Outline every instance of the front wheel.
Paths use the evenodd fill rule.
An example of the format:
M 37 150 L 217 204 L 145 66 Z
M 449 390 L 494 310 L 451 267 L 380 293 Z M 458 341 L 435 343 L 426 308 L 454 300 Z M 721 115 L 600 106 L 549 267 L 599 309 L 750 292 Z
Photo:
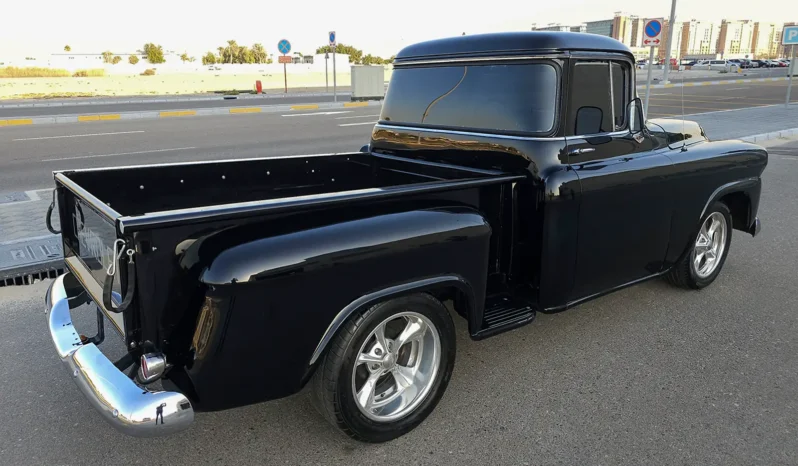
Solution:
M 670 283 L 677 286 L 694 289 L 700 289 L 710 285 L 718 276 L 726 260 L 730 246 L 732 233 L 732 220 L 730 210 L 723 202 L 715 202 L 708 210 L 701 222 L 700 227 L 693 244 L 683 257 L 673 268 L 666 277 Z
M 427 294 L 418 294 L 387 301 L 376 305 L 344 324 L 334 339 L 316 371 L 312 382 L 315 404 L 325 418 L 344 433 L 356 439 L 369 442 L 383 442 L 399 437 L 419 425 L 433 410 L 443 395 L 453 370 L 456 350 L 454 325 L 448 311 L 438 300 Z

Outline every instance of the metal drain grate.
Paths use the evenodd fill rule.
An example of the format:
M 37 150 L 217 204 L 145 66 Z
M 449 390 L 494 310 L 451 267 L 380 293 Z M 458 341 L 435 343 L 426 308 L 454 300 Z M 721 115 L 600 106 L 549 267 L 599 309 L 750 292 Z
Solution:
M 27 274 L 21 276 L 11 277 L 0 279 L 0 287 L 30 285 L 39 280 L 50 279 L 54 279 L 66 271 L 62 268 L 61 268 Z

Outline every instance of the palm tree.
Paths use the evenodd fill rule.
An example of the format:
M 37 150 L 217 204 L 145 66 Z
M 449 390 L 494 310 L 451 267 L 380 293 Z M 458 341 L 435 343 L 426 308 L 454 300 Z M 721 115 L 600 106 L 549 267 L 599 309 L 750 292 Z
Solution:
M 235 40 L 228 40 L 228 47 L 230 54 L 230 62 L 232 65 L 234 57 L 238 55 L 239 51 L 239 47 Z

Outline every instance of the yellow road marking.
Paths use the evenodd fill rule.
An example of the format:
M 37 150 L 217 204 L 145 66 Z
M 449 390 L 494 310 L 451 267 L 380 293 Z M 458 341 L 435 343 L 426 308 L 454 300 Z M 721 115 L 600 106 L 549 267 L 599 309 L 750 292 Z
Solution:
M 290 106 L 291 110 L 305 110 L 318 109 L 320 105 L 314 104 L 311 104 L 307 105 L 298 105 Z
M 248 108 L 231 108 L 229 112 L 229 113 L 233 114 L 254 113 L 259 113 L 263 110 L 262 109 L 258 107 L 252 107 Z
M 27 125 L 32 125 L 33 123 L 32 119 L 16 119 L 12 120 L 0 120 L 0 126 L 6 126 Z
M 192 110 L 189 110 L 185 111 L 163 111 L 159 113 L 160 117 L 173 117 L 190 116 L 194 116 L 196 115 L 196 111 Z
M 363 107 L 368 106 L 368 102 L 346 102 L 345 104 L 344 102 L 344 107 Z

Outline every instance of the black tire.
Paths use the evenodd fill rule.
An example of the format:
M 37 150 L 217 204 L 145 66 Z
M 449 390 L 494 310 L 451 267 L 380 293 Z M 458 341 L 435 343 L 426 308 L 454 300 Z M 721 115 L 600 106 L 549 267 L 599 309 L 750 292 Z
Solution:
M 716 266 L 712 273 L 705 277 L 699 277 L 693 262 L 693 252 L 695 248 L 695 240 L 698 235 L 698 230 L 692 239 L 691 243 L 681 258 L 673 267 L 666 276 L 667 281 L 675 286 L 690 289 L 701 289 L 710 285 L 717 277 L 720 273 L 727 257 L 730 249 L 733 227 L 731 213 L 728 207 L 723 202 L 714 202 L 707 211 L 699 224 L 699 230 L 713 213 L 719 213 L 724 217 L 726 230 L 725 246 Z
M 388 441 L 404 435 L 419 425 L 433 410 L 443 396 L 453 371 L 456 352 L 456 336 L 451 316 L 441 302 L 429 295 L 421 293 L 389 300 L 375 305 L 359 315 L 353 317 L 344 324 L 330 343 L 328 350 L 319 364 L 311 382 L 315 407 L 327 420 L 345 434 L 360 441 L 376 443 Z M 358 352 L 378 325 L 392 316 L 405 311 L 410 311 L 423 315 L 436 327 L 440 343 L 440 359 L 434 381 L 423 400 L 408 414 L 394 421 L 378 422 L 366 417 L 360 410 L 352 390 L 352 377 Z

